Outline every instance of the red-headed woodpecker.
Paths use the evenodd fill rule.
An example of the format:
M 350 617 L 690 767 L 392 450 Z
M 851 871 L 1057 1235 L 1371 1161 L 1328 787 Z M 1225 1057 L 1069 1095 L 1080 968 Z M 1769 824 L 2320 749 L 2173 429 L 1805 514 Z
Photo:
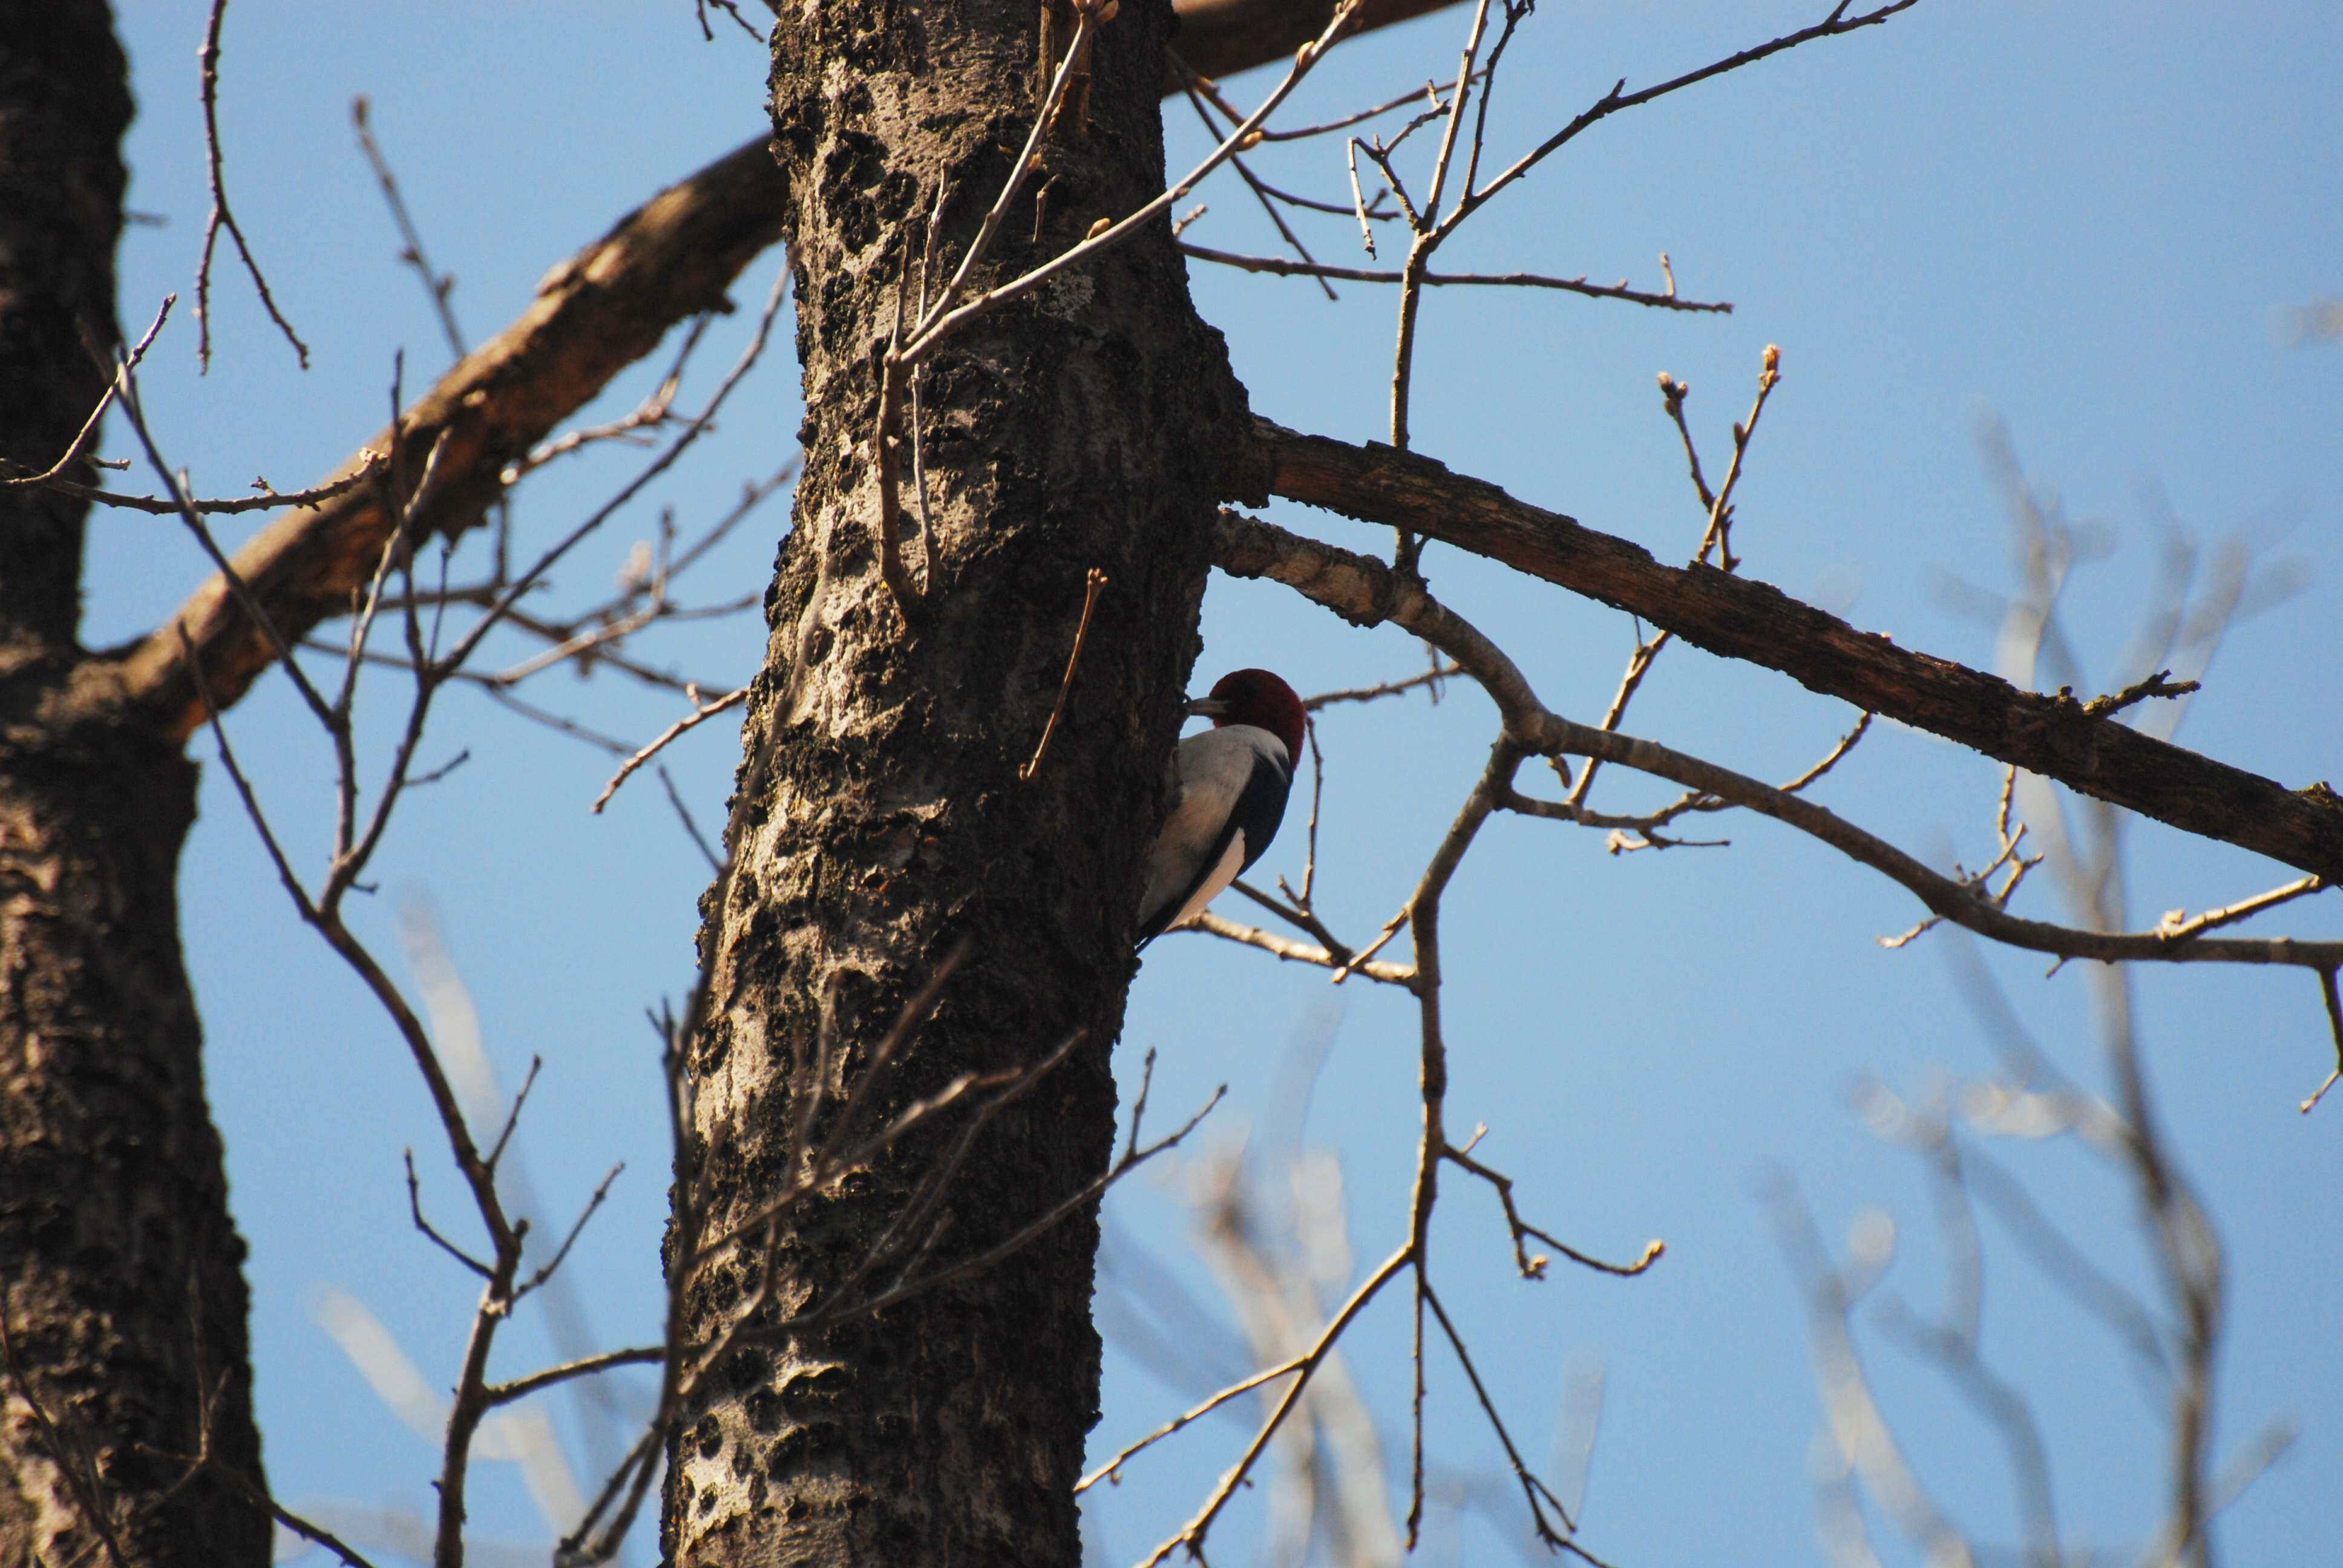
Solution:
M 1306 724 L 1302 703 L 1284 681 L 1268 670 L 1235 670 L 1216 682 L 1208 698 L 1189 702 L 1186 713 L 1213 719 L 1213 729 L 1182 740 L 1174 755 L 1169 781 L 1171 804 L 1161 832 L 1148 854 L 1146 890 L 1140 910 L 1138 938 L 1141 948 L 1171 926 L 1202 910 L 1267 849 L 1282 820 Z

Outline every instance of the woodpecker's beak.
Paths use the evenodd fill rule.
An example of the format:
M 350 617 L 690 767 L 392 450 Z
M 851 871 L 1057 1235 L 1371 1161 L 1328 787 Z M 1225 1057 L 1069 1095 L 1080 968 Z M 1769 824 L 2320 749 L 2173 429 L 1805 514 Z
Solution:
M 1191 699 L 1184 707 L 1183 713 L 1189 717 L 1220 718 L 1227 713 L 1229 705 L 1223 700 L 1209 698 Z

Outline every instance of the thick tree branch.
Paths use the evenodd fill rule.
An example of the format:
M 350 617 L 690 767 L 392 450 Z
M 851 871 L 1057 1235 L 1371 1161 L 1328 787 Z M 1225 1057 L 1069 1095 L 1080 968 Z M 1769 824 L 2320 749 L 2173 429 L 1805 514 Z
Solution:
M 1220 77 L 1279 59 L 1291 59 L 1297 49 L 1319 36 L 1332 18 L 1335 0 L 1182 0 L 1173 6 L 1180 24 L 1173 43 L 1179 56 L 1200 75 Z M 1384 27 L 1447 7 L 1457 0 L 1365 0 L 1353 25 L 1353 35 Z M 1166 76 L 1166 95 L 1181 90 L 1176 70 Z
M 1393 622 L 1457 660 L 1501 709 L 1506 740 L 1526 753 L 1597 758 L 1674 782 L 1785 823 L 1906 887 L 1934 914 L 2005 945 L 2071 959 L 2285 965 L 2326 974 L 2343 965 L 2343 942 L 2208 937 L 2213 923 L 2180 922 L 2135 933 L 2067 928 L 2010 915 L 1961 879 L 1940 874 L 1904 851 L 1803 797 L 1642 739 L 1573 722 L 1544 708 L 1510 658 L 1413 579 L 1383 564 L 1224 509 L 1215 538 L 1215 564 L 1233 576 L 1275 578 L 1359 625 Z M 1533 804 L 1506 783 L 1494 804 L 1517 810 Z M 2251 900 L 2258 909 L 2280 900 L 2269 898 Z
M 1635 544 L 1582 526 L 1421 456 L 1299 434 L 1258 418 L 1254 426 L 1270 491 L 1355 518 L 1433 537 L 1636 615 L 1710 652 L 1776 668 L 1809 687 L 2192 833 L 2232 843 L 2332 880 L 2343 879 L 2343 799 L 2322 782 L 2291 792 L 2275 781 L 2153 739 L 2089 710 L 2073 696 L 2027 693 L 1992 675 L 1896 646 L 1884 635 L 1865 633 L 1766 584 L 1704 566 L 1666 567 Z
M 402 417 L 397 431 L 376 435 L 368 447 L 413 455 L 392 480 L 404 505 L 423 465 L 415 458 L 444 439 L 432 493 L 416 513 L 417 534 L 453 535 L 476 525 L 502 490 L 501 475 L 689 315 L 719 307 L 738 272 L 780 236 L 781 180 L 760 136 L 648 201 L 598 241 L 548 274 L 525 315 L 458 364 Z M 392 526 L 382 486 L 361 485 L 317 506 L 288 513 L 238 550 L 232 564 L 287 641 L 297 640 L 323 619 L 349 613 L 351 593 L 371 578 Z M 172 737 L 183 739 L 204 720 L 183 648 L 191 643 L 214 699 L 224 708 L 238 698 L 274 658 L 269 640 L 216 574 L 120 662 L 126 700 Z M 336 476 L 356 471 L 363 452 Z

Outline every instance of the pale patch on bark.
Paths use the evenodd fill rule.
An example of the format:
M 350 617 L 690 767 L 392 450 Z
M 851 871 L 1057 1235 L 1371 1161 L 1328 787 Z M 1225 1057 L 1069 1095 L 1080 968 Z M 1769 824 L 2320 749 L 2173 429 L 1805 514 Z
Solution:
M 1079 271 L 1061 274 L 1040 290 L 1036 296 L 1038 307 L 1041 314 L 1069 322 L 1079 320 L 1086 315 L 1095 296 L 1095 285 L 1091 276 Z
M 80 1514 L 63 1471 L 42 1452 L 39 1425 L 27 1402 L 12 1393 L 1 1404 L 10 1433 L 9 1447 L 15 1458 L 14 1489 L 30 1514 L 30 1544 L 35 1562 L 64 1562 L 76 1555 L 92 1540 L 76 1533 Z

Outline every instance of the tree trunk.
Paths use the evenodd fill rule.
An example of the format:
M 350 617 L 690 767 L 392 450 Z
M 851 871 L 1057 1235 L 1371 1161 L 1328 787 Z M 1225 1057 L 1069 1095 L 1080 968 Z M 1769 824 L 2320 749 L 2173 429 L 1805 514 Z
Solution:
M 709 899 L 702 942 L 714 973 L 710 1020 L 690 1060 L 695 1134 L 683 1174 L 699 1180 L 705 1235 L 759 1210 L 788 1180 L 799 1062 L 820 1061 L 831 1108 L 862 1079 L 874 1044 L 962 938 L 974 952 L 875 1094 L 897 1109 L 962 1075 L 1031 1065 L 1079 1033 L 1073 1052 L 986 1127 L 942 1199 L 949 1223 L 925 1252 L 856 1277 L 966 1118 L 903 1141 L 709 1270 L 688 1297 L 688 1333 L 705 1343 L 774 1275 L 758 1332 L 686 1405 L 669 1469 L 663 1544 L 675 1563 L 1074 1564 L 1081 1557 L 1071 1485 L 1096 1410 L 1100 1349 L 1089 1319 L 1095 1218 L 1069 1219 L 1002 1262 L 868 1316 L 809 1331 L 792 1322 L 983 1251 L 1104 1171 L 1114 1131 L 1110 1056 L 1129 979 L 1140 858 L 1156 822 L 1207 570 L 1218 455 L 1242 449 L 1244 406 L 1218 336 L 1195 318 L 1166 225 L 969 327 L 931 360 L 923 400 L 925 470 L 937 543 L 927 613 L 908 625 L 881 580 L 874 533 L 876 368 L 940 179 L 948 189 L 938 275 L 950 274 L 1007 175 L 1039 104 L 1039 4 L 1017 0 L 910 8 L 890 0 L 841 0 L 790 14 L 776 35 L 772 102 L 799 311 L 807 464 L 769 601 L 769 649 L 750 703 L 729 837 L 736 867 Z M 1158 96 L 1170 8 L 1160 0 L 1127 0 L 1098 36 L 1086 115 L 1068 114 L 977 282 L 1002 280 L 1153 196 L 1163 182 Z M 1109 574 L 1053 744 L 1031 782 L 1019 779 L 1059 691 L 1093 567 Z
M 258 1486 L 258 1440 L 250 1417 L 243 1247 L 227 1217 L 222 1153 L 203 1097 L 197 1023 L 177 943 L 176 862 L 194 813 L 196 770 L 171 741 L 115 718 L 107 688 L 75 642 L 85 504 L 44 488 L 0 488 L 0 1301 L 7 1354 L 0 1379 L 0 1563 L 259 1564 L 268 1557 L 269 1517 L 230 1481 L 209 1472 L 180 1484 L 197 1449 Z M 89 350 L 116 343 L 113 261 L 125 179 L 116 147 L 131 115 L 123 62 L 102 0 L 0 0 L 0 457 L 44 469 L 65 449 L 106 383 Z

